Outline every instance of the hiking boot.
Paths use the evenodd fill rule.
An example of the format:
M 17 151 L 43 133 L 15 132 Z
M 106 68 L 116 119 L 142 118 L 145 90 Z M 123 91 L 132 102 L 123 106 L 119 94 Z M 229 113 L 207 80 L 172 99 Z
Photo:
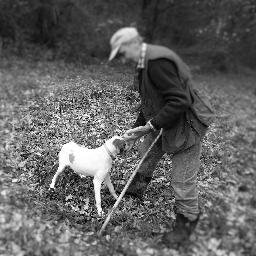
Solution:
M 191 221 L 182 214 L 178 213 L 177 212 L 175 225 L 172 231 L 165 233 L 162 238 L 162 242 L 168 247 L 170 248 L 177 249 L 182 245 L 189 241 L 189 238 L 191 234 L 194 230 L 195 229 L 199 219 L 199 214 L 198 217 L 193 221 Z
M 137 172 L 134 178 L 128 188 L 125 195 L 128 196 L 130 196 L 137 199 L 142 200 L 144 192 L 146 191 L 147 187 L 151 180 L 151 177 L 147 177 Z

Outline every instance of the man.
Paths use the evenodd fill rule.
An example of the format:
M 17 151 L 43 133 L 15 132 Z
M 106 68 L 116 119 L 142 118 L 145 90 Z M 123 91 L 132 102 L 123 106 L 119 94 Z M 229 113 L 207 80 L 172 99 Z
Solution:
M 110 41 L 111 51 L 109 59 L 110 61 L 118 55 L 122 57 L 123 61 L 131 61 L 137 64 L 138 78 L 137 89 L 141 98 L 141 109 L 133 129 L 126 131 L 125 135 L 126 139 L 133 143 L 144 135 L 144 139 L 139 148 L 139 152 L 143 156 L 162 128 L 162 135 L 151 150 L 135 176 L 127 191 L 127 194 L 138 198 L 142 197 L 152 177 L 155 168 L 158 162 L 165 153 L 172 155 L 171 182 L 175 197 L 176 219 L 176 224 L 172 230 L 164 235 L 163 240 L 168 246 L 177 247 L 187 240 L 197 224 L 199 217 L 197 182 L 197 173 L 199 169 L 200 159 L 201 140 L 206 131 L 208 124 L 207 116 L 212 113 L 202 102 L 191 86 L 191 80 L 189 68 L 172 50 L 162 46 L 152 45 L 144 43 L 136 28 L 126 27 L 118 30 L 112 37 Z

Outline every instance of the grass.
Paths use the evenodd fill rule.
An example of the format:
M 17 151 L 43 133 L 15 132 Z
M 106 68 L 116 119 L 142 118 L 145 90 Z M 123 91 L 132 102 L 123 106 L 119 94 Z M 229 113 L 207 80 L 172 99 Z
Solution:
M 121 134 L 132 125 L 136 117 L 139 100 L 138 95 L 128 89 L 133 78 L 132 70 L 125 68 L 105 65 L 85 66 L 76 66 L 59 62 L 32 62 L 15 58 L 0 60 L 0 98 L 1 102 L 0 123 L 1 128 L 0 163 L 0 255 L 130 255 L 255 255 L 256 217 L 256 176 L 255 169 L 256 163 L 255 152 L 256 144 L 255 77 L 238 74 L 196 74 L 195 85 L 202 92 L 208 96 L 220 115 L 210 129 L 203 143 L 202 160 L 198 180 L 203 216 L 188 248 L 182 248 L 178 251 L 166 248 L 161 242 L 161 237 L 174 217 L 173 209 L 174 201 L 170 187 L 170 178 L 168 174 L 169 159 L 165 157 L 159 164 L 142 203 L 132 200 L 123 200 L 102 237 L 98 238 L 96 234 L 104 220 L 97 217 L 94 202 L 91 178 L 81 178 L 68 169 L 57 180 L 57 193 L 51 197 L 48 192 L 50 181 L 56 170 L 57 154 L 64 143 L 73 140 L 88 147 L 96 147 L 115 134 Z M 136 148 L 124 157 L 120 157 L 115 162 L 111 176 L 115 187 L 121 189 L 139 161 Z M 103 210 L 108 211 L 114 203 L 107 189 L 102 190 Z

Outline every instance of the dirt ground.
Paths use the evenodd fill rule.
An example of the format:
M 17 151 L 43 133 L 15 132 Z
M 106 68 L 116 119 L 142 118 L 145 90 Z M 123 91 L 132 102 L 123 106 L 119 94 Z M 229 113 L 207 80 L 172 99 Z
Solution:
M 125 255 L 129 256 L 164 255 L 226 256 L 256 255 L 256 76 L 241 74 L 196 74 L 194 79 L 196 87 L 212 102 L 219 116 L 209 130 L 203 144 L 202 162 L 198 178 L 198 184 L 203 215 L 199 224 L 188 245 L 178 251 L 166 248 L 161 242 L 161 237 L 174 217 L 173 209 L 174 199 L 170 187 L 171 169 L 171 160 L 165 157 L 157 167 L 154 177 L 142 202 L 138 202 L 131 199 L 122 201 L 102 237 L 98 238 L 96 234 L 105 220 L 98 217 L 95 210 L 92 182 L 90 178 L 81 178 L 68 169 L 58 178 L 56 193 L 52 196 L 48 192 L 50 181 L 56 170 L 57 155 L 62 145 L 71 140 L 91 148 L 99 146 L 108 138 L 116 134 L 121 134 L 130 127 L 135 120 L 139 103 L 138 95 L 128 89 L 134 77 L 130 69 L 105 65 L 84 66 L 80 67 L 60 62 L 34 62 L 15 58 L 0 60 L 0 134 L 1 138 L 0 151 L 0 256 L 64 255 L 79 255 Z M 111 175 L 114 186 L 121 190 L 139 161 L 136 146 L 132 151 L 116 160 Z M 105 213 L 115 204 L 107 189 L 102 189 L 102 202 Z

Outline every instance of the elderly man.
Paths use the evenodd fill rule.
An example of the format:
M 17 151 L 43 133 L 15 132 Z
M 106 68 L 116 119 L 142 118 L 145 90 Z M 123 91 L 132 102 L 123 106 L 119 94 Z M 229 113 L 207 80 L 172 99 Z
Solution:
M 197 224 L 199 217 L 197 182 L 197 173 L 199 169 L 200 159 L 201 140 L 204 135 L 209 124 L 207 118 L 212 112 L 201 100 L 192 88 L 189 67 L 182 61 L 180 57 L 171 50 L 162 46 L 152 45 L 144 43 L 136 28 L 126 27 L 118 30 L 112 37 L 110 41 L 111 51 L 109 59 L 110 61 L 117 56 L 121 57 L 124 62 L 128 60 L 137 63 L 137 83 L 135 83 L 135 89 L 139 92 L 141 99 L 141 109 L 137 119 L 132 129 L 126 131 L 125 136 L 127 140 L 133 143 L 144 135 L 144 139 L 138 148 L 141 155 L 145 153 L 158 134 L 161 128 L 163 129 L 162 135 L 149 153 L 128 189 L 126 194 L 134 197 L 142 198 L 151 179 L 156 165 L 164 154 L 169 154 L 172 158 L 172 167 L 170 167 L 171 180 L 171 184 L 175 197 L 176 219 L 175 225 L 170 232 L 164 234 L 163 240 L 168 246 L 177 247 L 187 240 Z

